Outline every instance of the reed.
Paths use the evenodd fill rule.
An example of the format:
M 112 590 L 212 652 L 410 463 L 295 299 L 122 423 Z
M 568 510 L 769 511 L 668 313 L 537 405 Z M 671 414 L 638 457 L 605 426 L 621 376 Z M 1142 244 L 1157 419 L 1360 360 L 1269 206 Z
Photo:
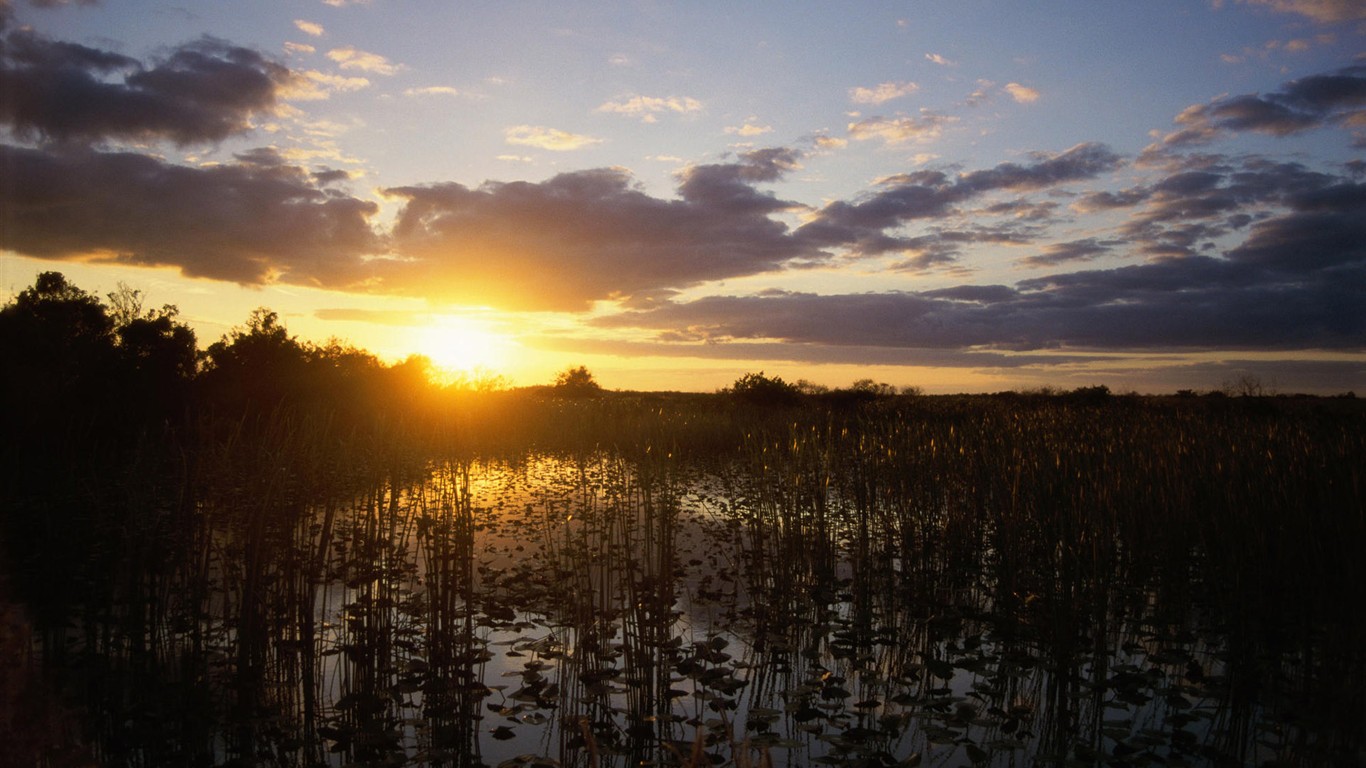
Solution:
M 267 411 L 213 414 L 136 449 L 115 474 L 68 489 L 61 520 L 91 524 L 79 537 L 80 578 L 65 576 L 57 610 L 32 640 L 71 697 L 90 713 L 83 727 L 106 764 L 238 763 L 444 765 L 797 764 L 1159 762 L 1349 762 L 1362 751 L 1364 625 L 1354 607 L 1364 602 L 1362 486 L 1366 433 L 1361 412 L 1259 404 L 1149 399 L 891 398 L 834 407 L 743 409 L 724 399 L 600 398 L 586 401 L 509 400 L 484 412 L 438 411 L 427 424 L 399 412 L 353 415 L 286 401 Z M 8 529 L 36 539 L 46 522 Z

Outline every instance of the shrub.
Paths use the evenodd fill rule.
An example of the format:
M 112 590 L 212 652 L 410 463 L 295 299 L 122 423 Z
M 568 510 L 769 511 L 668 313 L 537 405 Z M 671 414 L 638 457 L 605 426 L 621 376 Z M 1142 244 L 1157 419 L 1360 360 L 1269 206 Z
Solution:
M 746 373 L 738 379 L 727 392 L 734 398 L 753 405 L 793 405 L 801 399 L 801 394 L 797 387 L 776 376 L 772 377 L 766 376 L 762 371 L 758 373 Z

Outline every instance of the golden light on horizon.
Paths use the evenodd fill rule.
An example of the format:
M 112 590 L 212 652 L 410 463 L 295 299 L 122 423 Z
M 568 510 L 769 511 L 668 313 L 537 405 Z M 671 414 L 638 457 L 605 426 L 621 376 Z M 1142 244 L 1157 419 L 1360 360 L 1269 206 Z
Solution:
M 415 330 L 412 341 L 413 351 L 426 356 L 438 367 L 453 373 L 502 372 L 516 362 L 516 343 L 508 336 L 496 330 L 489 324 L 473 318 L 454 316 L 440 316 L 427 326 Z

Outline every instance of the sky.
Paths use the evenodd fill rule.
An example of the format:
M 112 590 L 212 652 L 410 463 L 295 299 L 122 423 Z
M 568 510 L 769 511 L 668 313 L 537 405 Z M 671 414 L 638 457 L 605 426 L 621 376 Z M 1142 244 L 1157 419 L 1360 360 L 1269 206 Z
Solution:
M 149 306 L 175 304 L 206 346 L 267 306 L 302 340 L 351 342 L 393 362 L 416 352 L 457 373 L 502 375 L 512 385 L 547 383 L 568 366 L 586 365 L 608 389 L 714 391 L 750 371 L 837 387 L 865 378 L 933 393 L 1105 385 L 1118 392 L 1206 391 L 1252 376 L 1272 392 L 1366 393 L 1366 4 L 1355 0 L 1146 0 L 1142 2 L 542 2 L 452 3 L 445 0 L 238 0 L 231 2 L 0 0 L 0 298 L 9 298 L 52 269 L 99 296 L 125 285 L 141 290 Z

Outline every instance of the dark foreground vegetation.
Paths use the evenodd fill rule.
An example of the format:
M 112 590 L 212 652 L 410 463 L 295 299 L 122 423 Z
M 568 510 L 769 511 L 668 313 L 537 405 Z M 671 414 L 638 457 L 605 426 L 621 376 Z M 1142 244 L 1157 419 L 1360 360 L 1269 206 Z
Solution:
M 570 369 L 551 386 L 509 392 L 433 386 L 421 359 L 385 366 L 359 349 L 299 343 L 265 310 L 202 354 L 172 308 L 150 311 L 126 288 L 103 302 L 50 273 L 0 311 L 4 439 L 0 461 L 0 765 L 496 765 L 1357 765 L 1366 759 L 1366 411 L 1356 399 L 1116 396 L 1105 390 L 964 397 L 904 395 L 872 382 L 828 393 L 752 373 L 718 395 L 603 393 L 586 369 Z

